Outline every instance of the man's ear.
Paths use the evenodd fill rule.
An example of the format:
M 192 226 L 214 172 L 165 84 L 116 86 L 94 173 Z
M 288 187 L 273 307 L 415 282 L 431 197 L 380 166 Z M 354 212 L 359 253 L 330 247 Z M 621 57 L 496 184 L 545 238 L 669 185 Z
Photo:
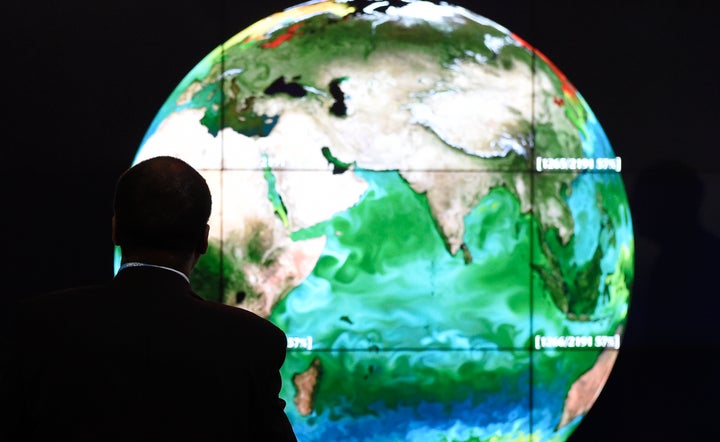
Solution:
M 115 246 L 119 246 L 118 241 L 116 227 L 116 220 L 115 215 L 113 215 L 112 220 L 112 239 L 113 243 Z
M 202 236 L 202 240 L 198 246 L 197 251 L 199 255 L 202 255 L 206 253 L 208 249 L 209 245 L 209 232 L 210 228 L 208 224 L 206 224 L 204 233 Z

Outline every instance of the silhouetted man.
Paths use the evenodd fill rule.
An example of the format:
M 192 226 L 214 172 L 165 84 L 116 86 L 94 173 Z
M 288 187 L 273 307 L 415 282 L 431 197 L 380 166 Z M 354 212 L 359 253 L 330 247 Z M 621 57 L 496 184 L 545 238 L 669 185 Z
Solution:
M 0 432 L 7 440 L 76 441 L 180 441 L 296 441 L 284 409 L 285 402 L 279 398 L 281 379 L 279 370 L 286 356 L 286 337 L 278 327 L 248 311 L 201 299 L 190 287 L 189 275 L 198 260 L 207 250 L 211 194 L 203 177 L 187 163 L 173 157 L 157 157 L 142 162 L 127 170 L 118 180 L 114 198 L 113 240 L 122 250 L 122 266 L 113 280 L 106 285 L 78 288 L 28 298 L 18 306 L 9 361 L 2 375 L 2 408 Z

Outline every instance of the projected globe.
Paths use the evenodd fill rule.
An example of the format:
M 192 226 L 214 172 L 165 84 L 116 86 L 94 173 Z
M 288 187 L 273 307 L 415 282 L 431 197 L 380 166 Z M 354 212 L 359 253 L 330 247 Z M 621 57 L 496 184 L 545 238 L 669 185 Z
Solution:
M 175 155 L 202 171 L 212 189 L 211 247 L 192 274 L 192 284 L 203 297 L 255 311 L 288 333 L 288 356 L 282 371 L 287 412 L 301 441 L 558 441 L 567 439 L 598 396 L 615 361 L 625 324 L 633 272 L 633 231 L 618 158 L 584 98 L 547 58 L 502 26 L 462 7 L 424 1 L 321 1 L 302 4 L 260 20 L 211 52 L 188 73 L 161 108 L 139 148 L 135 162 L 158 155 Z

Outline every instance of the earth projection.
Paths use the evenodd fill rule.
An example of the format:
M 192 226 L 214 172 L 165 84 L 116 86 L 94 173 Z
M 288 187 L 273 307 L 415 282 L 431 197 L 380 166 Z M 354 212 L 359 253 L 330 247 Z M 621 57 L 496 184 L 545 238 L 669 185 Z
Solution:
M 203 297 L 254 311 L 282 328 L 288 335 L 288 356 L 282 371 L 287 413 L 301 441 L 562 441 L 567 439 L 596 400 L 614 364 L 624 328 L 633 276 L 634 242 L 628 202 L 620 173 L 622 164 L 584 98 L 549 59 L 504 27 L 462 7 L 426 1 L 310 1 L 266 17 L 213 50 L 188 73 L 156 114 L 133 162 L 160 155 L 179 156 L 201 171 L 212 189 L 211 247 L 192 274 L 192 285 Z

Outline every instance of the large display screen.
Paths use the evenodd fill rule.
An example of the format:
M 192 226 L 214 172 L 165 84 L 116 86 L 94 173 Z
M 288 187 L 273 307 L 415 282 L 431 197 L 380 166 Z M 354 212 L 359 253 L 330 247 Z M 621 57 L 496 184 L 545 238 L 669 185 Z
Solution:
M 284 329 L 290 350 L 282 370 L 288 414 L 300 441 L 565 441 L 593 404 L 613 366 L 622 339 L 633 277 L 634 245 L 631 217 L 621 175 L 622 163 L 582 95 L 547 57 L 509 30 L 473 11 L 442 2 L 314 1 L 281 11 L 255 23 L 210 52 L 181 81 L 151 123 L 133 162 L 160 155 L 178 156 L 202 172 L 212 189 L 211 246 L 192 274 L 192 285 L 203 297 L 254 311 Z

